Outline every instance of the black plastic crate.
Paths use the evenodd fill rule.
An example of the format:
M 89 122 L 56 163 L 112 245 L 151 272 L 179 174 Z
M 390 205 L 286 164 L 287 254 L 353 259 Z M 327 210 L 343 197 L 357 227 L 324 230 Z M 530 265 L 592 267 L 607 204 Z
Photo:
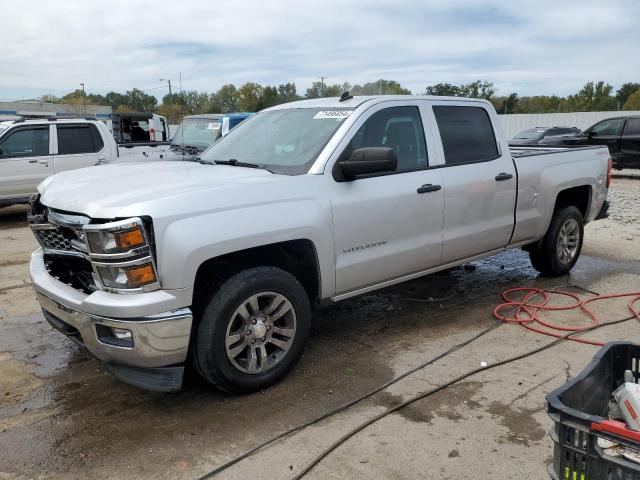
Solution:
M 640 435 L 625 429 L 617 432 L 608 421 L 607 412 L 612 392 L 624 382 L 624 370 L 632 370 L 636 384 L 640 376 L 640 346 L 629 342 L 612 342 L 601 348 L 586 368 L 577 376 L 547 396 L 547 410 L 554 423 L 554 429 L 551 434 L 554 444 L 554 460 L 549 469 L 550 477 L 556 480 L 640 480 L 640 463 L 629 461 L 622 457 L 615 457 L 605 454 L 596 442 L 599 436 L 636 450 L 640 451 Z

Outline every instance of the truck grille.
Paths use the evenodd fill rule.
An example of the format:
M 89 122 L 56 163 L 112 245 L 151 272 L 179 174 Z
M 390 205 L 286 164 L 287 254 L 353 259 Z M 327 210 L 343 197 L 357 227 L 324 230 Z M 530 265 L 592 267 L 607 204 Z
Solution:
M 91 265 L 86 248 L 81 226 L 89 221 L 87 217 L 80 215 L 59 212 L 49 209 L 40 203 L 38 197 L 33 197 L 30 202 L 28 218 L 31 229 L 44 250 L 45 266 L 50 275 L 60 281 L 80 291 L 89 294 L 97 289 L 93 278 Z
M 77 245 L 79 241 L 78 235 L 71 231 L 66 231 L 54 227 L 51 229 L 34 230 L 34 232 L 37 238 L 45 250 L 52 250 L 68 252 L 75 252 L 79 249 L 74 247 L 71 241 L 75 240 Z

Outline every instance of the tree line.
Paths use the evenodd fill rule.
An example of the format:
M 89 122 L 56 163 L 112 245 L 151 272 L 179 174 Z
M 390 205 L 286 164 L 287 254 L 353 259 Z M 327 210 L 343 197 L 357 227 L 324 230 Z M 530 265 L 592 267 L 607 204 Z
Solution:
M 80 106 L 87 105 L 101 105 L 110 106 L 114 112 L 147 111 L 166 116 L 171 123 L 176 123 L 185 115 L 205 113 L 225 113 L 237 111 L 253 112 L 279 104 L 301 99 L 339 96 L 347 90 L 353 95 L 412 94 L 410 90 L 403 87 L 397 81 L 381 79 L 361 85 L 339 84 L 327 84 L 322 81 L 314 82 L 303 94 L 299 94 L 295 83 L 284 83 L 277 85 L 263 85 L 253 82 L 247 82 L 238 87 L 232 84 L 224 85 L 214 92 L 184 91 L 163 96 L 160 103 L 155 96 L 137 88 L 122 93 L 112 92 L 102 95 L 89 93 L 85 95 L 82 90 L 78 89 L 61 97 L 43 96 L 42 101 Z M 640 82 L 626 82 L 614 93 L 613 86 L 603 81 L 587 82 L 577 93 L 563 97 L 554 95 L 520 96 L 516 93 L 500 96 L 495 94 L 494 84 L 488 81 L 478 80 L 467 84 L 457 85 L 446 83 L 439 83 L 427 86 L 422 94 L 476 98 L 482 98 L 490 101 L 499 113 L 538 113 L 625 110 L 640 110 Z

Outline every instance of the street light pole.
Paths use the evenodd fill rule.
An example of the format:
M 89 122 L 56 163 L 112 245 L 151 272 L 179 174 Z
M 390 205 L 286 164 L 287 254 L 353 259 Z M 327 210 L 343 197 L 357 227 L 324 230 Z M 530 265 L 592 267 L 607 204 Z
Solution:
M 166 81 L 168 84 L 169 93 L 170 97 L 170 111 L 171 121 L 173 122 L 175 121 L 173 117 L 173 98 L 172 93 L 171 80 L 169 79 L 160 79 L 160 81 Z
M 87 112 L 86 111 L 86 98 L 85 85 L 84 83 L 80 83 L 81 87 L 82 85 L 83 97 L 83 112 L 86 117 Z

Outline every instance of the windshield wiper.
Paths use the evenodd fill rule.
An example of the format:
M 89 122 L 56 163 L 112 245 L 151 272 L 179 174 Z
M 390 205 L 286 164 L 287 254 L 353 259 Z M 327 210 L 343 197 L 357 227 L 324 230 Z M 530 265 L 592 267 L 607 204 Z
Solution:
M 254 163 L 252 163 L 242 162 L 232 158 L 233 159 L 225 160 L 215 160 L 214 163 L 220 165 L 228 165 L 241 167 L 254 168 L 264 168 L 259 165 Z

